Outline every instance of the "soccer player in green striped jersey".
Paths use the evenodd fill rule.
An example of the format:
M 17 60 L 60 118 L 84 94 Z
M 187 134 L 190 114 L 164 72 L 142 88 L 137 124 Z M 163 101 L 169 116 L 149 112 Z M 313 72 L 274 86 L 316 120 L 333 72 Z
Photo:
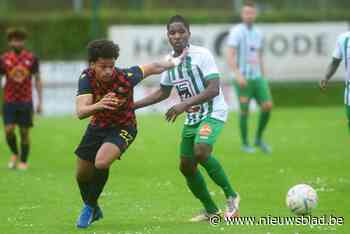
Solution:
M 249 104 L 251 99 L 255 99 L 259 105 L 261 110 L 258 126 L 255 138 L 255 146 L 259 147 L 264 153 L 271 153 L 271 148 L 263 141 L 262 137 L 270 118 L 270 114 L 272 107 L 272 99 L 269 87 L 268 82 L 264 76 L 264 71 L 262 55 L 263 39 L 262 33 L 254 26 L 254 24 L 257 14 L 256 7 L 253 2 L 246 2 L 241 11 L 241 15 L 242 23 L 235 26 L 231 30 L 227 40 L 228 47 L 228 63 L 234 74 L 234 85 L 239 99 L 240 107 L 240 128 L 242 143 L 242 151 L 249 153 L 254 153 L 255 149 L 249 144 L 248 137 L 248 120 Z
M 350 32 L 347 32 L 340 35 L 337 40 L 335 49 L 333 53 L 333 57 L 331 62 L 329 66 L 328 67 L 326 74 L 325 79 L 321 80 L 320 85 L 320 86 L 322 90 L 326 90 L 329 81 L 335 73 L 340 65 L 341 61 L 344 61 L 346 73 L 345 84 L 345 88 L 344 101 L 346 109 L 346 112 L 348 120 L 348 125 L 349 131 L 350 133 Z
M 188 22 L 181 16 L 177 15 L 172 17 L 167 25 L 167 33 L 169 41 L 173 49 L 172 57 L 177 57 L 185 50 L 187 50 L 187 55 L 182 63 L 168 72 L 163 72 L 159 89 L 152 94 L 139 101 L 135 102 L 135 109 L 143 107 L 157 103 L 169 97 L 174 86 L 181 100 L 179 104 L 173 106 L 167 111 L 166 115 L 167 121 L 175 121 L 178 115 L 187 112 L 187 115 L 182 133 L 182 139 L 180 147 L 180 169 L 186 180 L 188 187 L 196 198 L 200 200 L 206 211 L 194 217 L 190 221 L 198 221 L 207 220 L 214 215 L 220 213 L 218 208 L 212 199 L 202 175 L 198 169 L 198 165 L 202 165 L 211 178 L 217 185 L 221 187 L 227 200 L 227 204 L 225 217 L 235 217 L 239 215 L 239 196 L 232 188 L 228 179 L 220 163 L 212 154 L 213 146 L 219 135 L 227 118 L 228 110 L 220 86 L 220 76 L 212 54 L 205 48 L 189 44 L 190 31 Z

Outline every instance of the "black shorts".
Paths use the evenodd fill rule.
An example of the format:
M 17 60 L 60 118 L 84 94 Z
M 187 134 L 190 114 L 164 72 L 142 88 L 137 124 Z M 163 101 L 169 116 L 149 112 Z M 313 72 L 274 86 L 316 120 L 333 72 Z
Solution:
M 104 143 L 111 143 L 116 145 L 120 150 L 122 154 L 132 143 L 136 137 L 137 133 L 136 127 L 113 127 L 103 128 L 95 126 L 89 124 L 81 141 L 79 145 L 75 151 L 75 154 L 81 159 L 94 162 L 96 157 L 97 152 Z
M 4 103 L 3 106 L 3 120 L 5 125 L 16 124 L 21 127 L 28 127 L 28 128 L 33 126 L 33 104 L 31 103 Z

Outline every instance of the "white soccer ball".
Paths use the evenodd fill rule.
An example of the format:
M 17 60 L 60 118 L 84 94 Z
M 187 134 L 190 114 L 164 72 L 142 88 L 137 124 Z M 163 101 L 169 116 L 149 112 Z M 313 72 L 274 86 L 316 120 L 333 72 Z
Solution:
M 290 188 L 287 194 L 286 201 L 288 207 L 294 214 L 299 215 L 307 215 L 311 214 L 312 210 L 317 206 L 318 201 L 318 197 L 316 191 L 310 186 L 306 184 L 299 184 L 295 186 L 291 188 Z

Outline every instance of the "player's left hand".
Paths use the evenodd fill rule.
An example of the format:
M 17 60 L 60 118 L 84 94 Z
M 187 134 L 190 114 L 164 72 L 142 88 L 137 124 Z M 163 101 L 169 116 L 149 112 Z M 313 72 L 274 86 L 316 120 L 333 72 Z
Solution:
M 36 113 L 38 114 L 42 114 L 42 105 L 43 104 L 39 103 L 36 108 Z
M 327 88 L 328 84 L 328 80 L 324 79 L 320 81 L 319 86 L 322 91 L 325 91 Z
M 165 117 L 166 115 L 166 120 L 170 122 L 174 122 L 179 115 L 186 111 L 189 107 L 187 103 L 186 102 L 182 102 L 173 106 L 166 112 Z

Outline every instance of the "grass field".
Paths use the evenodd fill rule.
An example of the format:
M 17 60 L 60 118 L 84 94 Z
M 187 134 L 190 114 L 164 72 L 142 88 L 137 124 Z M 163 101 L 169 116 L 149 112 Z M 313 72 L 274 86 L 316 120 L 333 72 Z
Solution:
M 79 121 L 71 117 L 59 118 L 38 118 L 33 133 L 33 146 L 30 160 L 31 168 L 26 172 L 7 170 L 6 165 L 10 154 L 2 138 L 0 148 L 0 234 L 29 233 L 68 234 L 72 233 L 107 234 L 123 233 L 128 234 L 154 233 L 163 234 L 181 233 L 196 234 L 214 233 L 267 234 L 350 233 L 350 226 L 347 222 L 350 218 L 350 156 L 348 150 L 350 137 L 347 132 L 344 110 L 340 107 L 326 108 L 275 109 L 266 137 L 267 141 L 273 146 L 274 152 L 270 157 L 259 153 L 252 155 L 245 155 L 240 152 L 237 122 L 237 117 L 233 112 L 215 148 L 215 154 L 222 163 L 234 186 L 242 196 L 241 216 L 291 216 L 285 205 L 285 196 L 288 188 L 299 183 L 309 183 L 318 191 L 319 205 L 313 215 L 320 216 L 325 214 L 345 217 L 345 225 L 336 227 L 322 226 L 228 226 L 224 224 L 214 227 L 206 223 L 192 224 L 186 221 L 201 208 L 199 202 L 193 198 L 186 186 L 184 180 L 178 170 L 178 147 L 182 121 L 178 120 L 174 125 L 166 123 L 160 115 L 146 116 L 139 116 L 139 136 L 121 160 L 113 165 L 110 178 L 100 202 L 105 214 L 104 219 L 85 230 L 76 230 L 75 222 L 81 208 L 80 196 L 74 179 L 75 159 L 73 152 L 81 137 L 86 125 L 86 121 Z M 210 190 L 218 204 L 223 207 L 224 197 L 219 188 L 206 176 Z M 255 126 L 256 115 L 251 120 L 251 127 Z

